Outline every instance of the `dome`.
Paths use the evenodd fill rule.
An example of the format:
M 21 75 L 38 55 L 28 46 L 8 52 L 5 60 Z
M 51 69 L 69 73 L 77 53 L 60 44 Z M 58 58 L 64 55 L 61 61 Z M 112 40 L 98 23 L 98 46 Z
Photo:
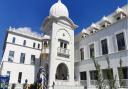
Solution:
M 53 5 L 50 9 L 49 15 L 52 16 L 58 17 L 62 16 L 69 17 L 69 13 L 67 7 L 60 1 L 62 0 L 58 0 L 58 2 Z
M 116 13 L 124 12 L 119 6 L 116 11 Z

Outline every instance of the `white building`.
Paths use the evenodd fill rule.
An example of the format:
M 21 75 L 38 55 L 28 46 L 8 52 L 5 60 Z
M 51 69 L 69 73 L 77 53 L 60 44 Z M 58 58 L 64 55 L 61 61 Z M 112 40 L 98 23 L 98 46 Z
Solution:
M 75 37 L 75 77 L 77 81 L 78 79 L 81 83 L 83 85 L 89 89 L 91 88 L 91 89 L 95 87 L 97 78 L 96 68 L 94 66 L 94 62 L 92 61 L 92 57 L 94 58 L 95 56 L 96 63 L 97 61 L 102 70 L 101 72 L 104 79 L 106 80 L 108 79 L 107 74 L 108 70 L 108 65 L 106 59 L 109 58 L 111 71 L 114 78 L 116 75 L 116 83 L 117 87 L 120 87 L 119 80 L 119 73 L 120 63 L 120 59 L 122 60 L 123 74 L 124 74 L 123 79 L 124 83 L 127 85 L 124 85 L 128 88 L 128 46 L 128 5 L 123 6 L 125 7 L 119 8 L 114 12 L 108 16 L 106 18 L 105 16 L 99 21 L 95 23 L 92 23 L 92 25 L 85 29 L 83 29 L 81 33 L 76 36 Z
M 9 28 L 6 36 L 4 48 L 4 52 L 2 61 L 1 66 L 1 74 L 3 75 L 10 74 L 10 84 L 12 83 L 21 84 L 25 83 L 26 78 L 29 84 L 33 83 L 37 80 L 37 75 L 40 66 L 44 66 L 49 72 L 48 89 L 53 89 L 52 85 L 55 84 L 55 89 L 83 89 L 83 85 L 89 89 L 95 89 L 96 79 L 96 73 L 95 69 L 94 64 L 91 58 L 94 57 L 97 62 L 101 65 L 102 73 L 103 77 L 108 78 L 105 76 L 108 67 L 106 59 L 106 55 L 110 61 L 110 65 L 113 75 L 113 76 L 117 75 L 116 82 L 117 86 L 120 87 L 119 80 L 119 76 L 118 72 L 120 59 L 122 59 L 123 63 L 122 62 L 124 75 L 123 81 L 128 84 L 128 50 L 128 16 L 128 5 L 118 9 L 114 12 L 108 16 L 104 17 L 99 21 L 93 24 L 87 28 L 82 30 L 79 34 L 74 37 L 74 29 L 77 27 L 69 17 L 69 13 L 67 7 L 59 0 L 53 5 L 50 10 L 49 14 L 44 21 L 43 25 L 42 25 L 41 29 L 46 35 L 42 35 L 31 31 L 30 28 L 19 28 L 17 29 L 13 28 Z

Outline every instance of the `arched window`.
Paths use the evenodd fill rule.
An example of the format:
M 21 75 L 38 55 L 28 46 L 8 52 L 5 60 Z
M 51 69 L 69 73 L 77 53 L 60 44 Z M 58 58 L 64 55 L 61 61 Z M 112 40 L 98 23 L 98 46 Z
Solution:
M 44 48 L 47 48 L 48 46 L 47 41 L 44 41 Z
M 56 73 L 56 79 L 59 80 L 68 80 L 69 79 L 68 68 L 66 65 L 67 64 L 62 63 L 58 65 Z

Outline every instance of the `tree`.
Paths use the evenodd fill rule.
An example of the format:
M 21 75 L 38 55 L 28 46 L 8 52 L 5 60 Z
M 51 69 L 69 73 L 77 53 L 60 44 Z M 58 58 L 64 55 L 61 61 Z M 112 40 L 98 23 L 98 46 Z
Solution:
M 102 76 L 102 71 L 100 65 L 99 66 L 98 61 L 96 61 L 94 57 L 92 59 L 96 70 L 97 72 L 97 81 L 96 88 L 101 89 L 105 89 L 106 87 L 105 82 L 104 84 L 104 80 Z

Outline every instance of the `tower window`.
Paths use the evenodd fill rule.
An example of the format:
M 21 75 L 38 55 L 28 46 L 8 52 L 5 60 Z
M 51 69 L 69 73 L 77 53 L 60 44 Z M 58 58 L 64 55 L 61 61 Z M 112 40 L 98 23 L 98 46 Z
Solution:
M 80 50 L 81 60 L 84 60 L 84 48 L 81 48 Z
M 12 43 L 15 43 L 16 38 L 14 37 L 13 36 Z
M 123 32 L 121 33 L 116 35 L 118 48 L 118 51 L 125 50 L 125 42 L 124 37 L 124 33 Z
M 24 40 L 23 43 L 24 46 L 26 46 L 26 40 Z
M 8 60 L 9 62 L 13 62 L 14 56 L 14 51 L 10 51 L 9 53 Z
M 60 48 L 68 49 L 67 48 L 67 46 L 68 42 L 64 41 L 60 41 Z
M 102 51 L 103 56 L 104 54 L 108 54 L 108 48 L 107 43 L 107 39 L 105 39 L 101 41 Z
M 20 63 L 24 63 L 25 59 L 25 53 L 21 53 L 20 59 Z
M 95 57 L 95 53 L 94 50 L 95 52 L 94 48 L 94 44 L 92 44 L 89 46 L 90 50 L 90 58 L 91 58 Z

